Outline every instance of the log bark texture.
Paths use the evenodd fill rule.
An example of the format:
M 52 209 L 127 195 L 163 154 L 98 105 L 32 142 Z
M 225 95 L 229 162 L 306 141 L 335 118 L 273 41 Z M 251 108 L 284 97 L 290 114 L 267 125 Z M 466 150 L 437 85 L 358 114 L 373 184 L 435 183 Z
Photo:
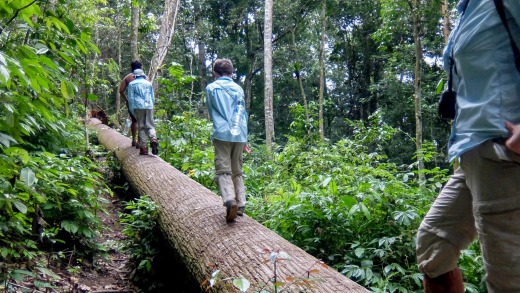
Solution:
M 272 285 L 272 279 L 275 273 L 272 263 L 266 261 L 270 256 L 262 252 L 266 249 L 273 251 L 285 251 L 292 259 L 277 263 L 276 273 L 278 280 L 285 281 L 287 277 L 306 278 L 308 270 L 319 269 L 309 276 L 314 280 L 311 288 L 293 286 L 291 292 L 370 292 L 333 269 L 319 265 L 320 261 L 246 215 L 231 223 L 225 222 L 225 209 L 219 196 L 176 169 L 160 158 L 152 155 L 139 156 L 137 148 L 131 147 L 131 140 L 93 117 L 88 124 L 97 131 L 99 141 L 110 151 L 114 152 L 130 185 L 137 194 L 150 196 L 159 206 L 159 223 L 171 246 L 178 252 L 190 273 L 201 283 L 205 280 L 217 269 L 221 270 L 223 278 L 234 278 L 242 276 L 251 283 L 251 287 L 247 292 L 259 291 L 265 284 Z M 223 286 L 211 292 L 239 292 L 231 286 Z

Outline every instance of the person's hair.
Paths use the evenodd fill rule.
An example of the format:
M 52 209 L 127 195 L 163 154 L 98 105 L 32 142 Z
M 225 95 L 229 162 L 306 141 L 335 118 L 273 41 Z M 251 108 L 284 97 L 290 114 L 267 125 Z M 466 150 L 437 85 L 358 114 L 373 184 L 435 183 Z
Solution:
M 213 66 L 213 70 L 220 76 L 231 76 L 233 73 L 233 65 L 230 59 L 217 59 L 214 64 Z
M 132 62 L 131 65 L 131 70 L 133 71 L 137 69 L 142 69 L 142 63 L 140 61 L 136 60 Z

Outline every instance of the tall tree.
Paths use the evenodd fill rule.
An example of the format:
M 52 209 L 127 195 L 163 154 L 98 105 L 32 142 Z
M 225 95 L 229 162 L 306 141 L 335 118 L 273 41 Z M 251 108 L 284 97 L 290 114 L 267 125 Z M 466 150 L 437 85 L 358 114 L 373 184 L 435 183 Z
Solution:
M 138 43 L 138 35 L 139 23 L 140 9 L 139 4 L 137 0 L 132 0 L 131 5 L 131 33 L 130 38 L 131 56 L 132 60 L 139 60 Z
M 319 100 L 319 130 L 320 138 L 324 140 L 323 106 L 325 86 L 325 64 L 324 60 L 325 50 L 326 23 L 326 0 L 322 0 L 321 20 L 322 22 L 321 31 L 319 60 L 320 72 Z
M 443 19 L 443 28 L 444 42 L 447 43 L 448 41 L 449 36 L 451 32 L 450 18 L 449 9 L 449 5 L 448 0 L 443 0 L 443 2 L 441 8 L 441 12 Z
M 162 64 L 167 53 L 170 45 L 174 30 L 179 1 L 177 0 L 165 0 L 164 11 L 162 18 L 161 25 L 157 42 L 156 49 L 152 58 L 148 77 L 152 83 L 156 76 L 157 72 L 159 68 Z
M 273 0 L 265 0 L 265 8 L 264 31 L 264 78 L 265 82 L 264 97 L 265 128 L 266 136 L 266 144 L 268 151 L 272 151 L 272 147 L 275 134 L 274 131 L 273 104 L 273 87 L 272 64 L 272 27 L 273 21 L 272 17 L 273 13 Z
M 115 3 L 116 7 L 115 23 L 117 38 L 117 64 L 120 72 L 122 68 L 122 23 L 123 23 L 121 15 L 120 7 L 119 3 Z M 116 83 L 115 90 L 116 95 L 115 102 L 116 112 L 117 118 L 116 118 L 119 124 L 120 118 L 121 99 L 119 91 L 119 84 Z
M 411 10 L 413 27 L 413 35 L 415 47 L 415 58 L 414 81 L 415 107 L 416 134 L 415 138 L 416 144 L 418 171 L 424 170 L 424 162 L 422 146 L 423 138 L 423 127 L 421 103 L 422 95 L 421 83 L 422 79 L 422 71 L 421 64 L 423 57 L 421 39 L 421 5 L 420 0 L 412 0 L 408 2 Z M 424 173 L 420 172 L 419 173 L 420 182 L 424 183 L 425 179 Z

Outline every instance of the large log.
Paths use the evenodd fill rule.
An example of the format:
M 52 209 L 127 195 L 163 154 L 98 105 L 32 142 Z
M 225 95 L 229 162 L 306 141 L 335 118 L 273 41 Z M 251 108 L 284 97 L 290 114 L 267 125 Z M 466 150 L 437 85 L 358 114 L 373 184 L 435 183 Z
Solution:
M 306 278 L 310 269 L 319 269 L 309 276 L 314 280 L 310 283 L 313 287 L 304 292 L 370 292 L 333 269 L 319 264 L 319 260 L 260 224 L 248 216 L 238 217 L 235 222 L 229 223 L 225 221 L 225 210 L 220 197 L 173 167 L 158 157 L 152 155 L 138 156 L 138 150 L 131 146 L 131 140 L 93 117 L 88 124 L 97 131 L 99 141 L 110 151 L 114 151 L 121 164 L 123 172 L 133 190 L 138 194 L 150 196 L 159 206 L 159 223 L 172 248 L 178 253 L 194 278 L 201 283 L 208 278 L 217 266 L 223 277 L 230 278 L 244 276 L 251 284 L 251 288 L 248 292 L 259 290 L 266 284 L 272 285 L 272 279 L 275 273 L 272 263 L 264 261 L 268 258 L 264 251 L 285 251 L 291 259 L 277 264 L 276 273 L 279 280 L 285 281 L 287 277 Z M 237 292 L 231 286 L 219 288 L 219 292 Z

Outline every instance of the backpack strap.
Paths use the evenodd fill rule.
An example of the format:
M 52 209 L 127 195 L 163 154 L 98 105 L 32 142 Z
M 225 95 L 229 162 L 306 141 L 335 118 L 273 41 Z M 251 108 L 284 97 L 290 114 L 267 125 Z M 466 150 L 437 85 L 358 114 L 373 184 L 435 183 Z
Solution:
M 502 22 L 504 25 L 508 33 L 510 39 L 513 52 L 515 60 L 515 65 L 518 71 L 520 72 L 520 52 L 513 38 L 508 24 L 506 19 L 506 15 L 505 8 L 503 2 L 503 0 L 493 0 L 497 10 Z

